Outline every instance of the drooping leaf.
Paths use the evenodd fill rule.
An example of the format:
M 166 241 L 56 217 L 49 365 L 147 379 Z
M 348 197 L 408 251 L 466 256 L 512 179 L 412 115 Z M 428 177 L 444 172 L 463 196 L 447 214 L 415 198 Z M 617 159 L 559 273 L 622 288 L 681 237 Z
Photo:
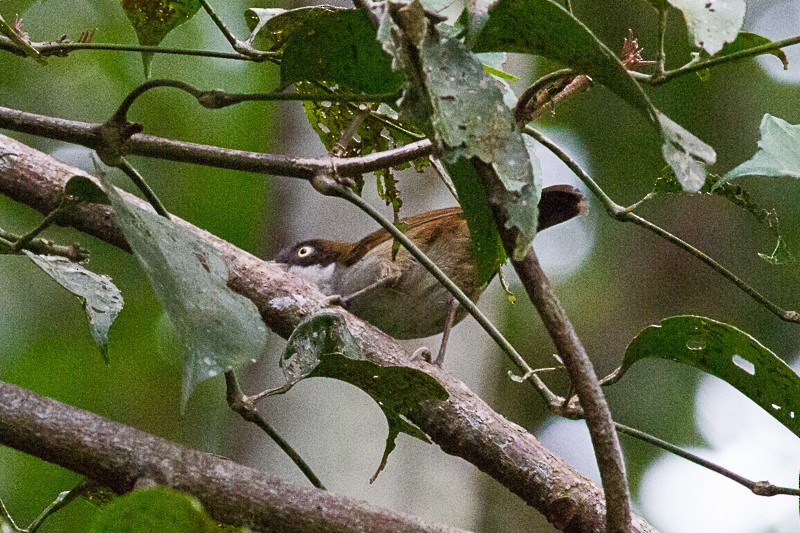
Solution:
M 707 173 L 705 164 L 713 164 L 716 160 L 716 154 L 714 150 L 661 112 L 657 112 L 658 117 L 664 139 L 662 146 L 662 154 L 666 162 L 673 170 L 681 186 L 688 192 L 698 192 L 705 182 Z
M 191 19 L 200 8 L 200 2 L 196 0 L 121 0 L 122 6 L 129 21 L 136 32 L 139 43 L 146 46 L 157 46 L 167 34 L 175 28 Z M 149 78 L 153 53 L 149 52 L 142 53 L 145 76 Z
M 395 441 L 400 431 L 430 443 L 424 432 L 406 419 L 418 406 L 420 402 L 428 400 L 446 400 L 449 396 L 442 386 L 429 375 L 412 368 L 383 366 L 373 363 L 364 357 L 357 342 L 350 332 L 342 315 L 334 310 L 324 310 L 301 322 L 289 338 L 285 353 L 280 362 L 288 384 L 292 384 L 310 377 L 328 377 L 347 382 L 361 389 L 373 398 L 386 416 L 389 430 L 382 459 L 373 479 L 378 475 L 385 465 L 389 455 L 395 446 Z
M 489 19 L 475 41 L 474 52 L 500 51 L 537 54 L 562 63 L 579 73 L 589 75 L 593 81 L 601 83 L 644 114 L 660 131 L 663 140 L 662 153 L 665 160 L 675 171 L 681 184 L 687 191 L 694 192 L 702 186 L 705 178 L 705 164 L 712 164 L 717 159 L 714 150 L 689 132 L 655 109 L 639 85 L 630 75 L 614 53 L 606 46 L 581 22 L 553 0 L 500 0 L 488 10 Z M 472 3 L 471 17 L 483 17 L 481 10 L 489 7 L 487 2 Z
M 514 258 L 522 258 L 529 249 L 536 230 L 538 197 L 540 190 L 536 185 L 529 155 L 510 109 L 504 104 L 502 93 L 482 67 L 480 60 L 455 37 L 448 37 L 437 30 L 436 20 L 423 10 L 418 1 L 408 4 L 390 2 L 379 32 L 385 47 L 395 58 L 395 66 L 404 69 L 411 83 L 401 102 L 401 115 L 421 125 L 422 129 L 432 133 L 437 149 L 449 164 L 461 158 L 476 158 L 492 167 L 499 179 L 487 196 L 505 213 L 508 226 L 517 229 L 519 237 L 514 247 Z
M 606 384 L 616 383 L 634 363 L 645 358 L 658 358 L 688 365 L 720 378 L 748 397 L 797 435 L 800 436 L 800 377 L 783 361 L 754 338 L 734 326 L 698 316 L 676 316 L 663 319 L 659 326 L 650 326 L 641 331 L 628 346 L 621 367 Z
M 77 198 L 87 203 L 92 203 L 106 205 L 110 205 L 110 200 L 104 191 L 94 182 L 85 176 L 75 175 L 70 178 L 65 186 L 64 193 Z
M 771 265 L 780 266 L 795 263 L 796 258 L 789 248 L 781 232 L 778 216 L 775 209 L 767 209 L 762 207 L 752 199 L 748 191 L 741 186 L 728 183 L 719 184 L 720 177 L 710 173 L 706 179 L 705 184 L 697 193 L 720 196 L 752 215 L 758 222 L 766 226 L 775 238 L 775 244 L 770 253 L 758 253 L 759 257 Z M 667 166 L 662 174 L 657 178 L 650 196 L 661 194 L 673 194 L 686 192 L 678 182 L 673 171 Z
M 745 176 L 786 177 L 800 178 L 800 125 L 792 125 L 780 118 L 765 114 L 760 125 L 760 131 L 761 137 L 758 143 L 759 149 L 751 159 L 741 164 L 724 175 L 718 184 L 722 185 L 735 178 Z
M 108 333 L 112 324 L 122 309 L 124 304 L 121 293 L 109 276 L 94 273 L 62 256 L 37 255 L 27 250 L 21 251 L 54 280 L 79 299 L 88 317 L 91 334 L 100 351 L 104 361 L 108 364 L 109 360 L 108 351 Z
M 249 39 L 258 49 L 266 51 L 278 51 L 282 49 L 290 37 L 309 20 L 319 16 L 325 11 L 332 11 L 339 9 L 331 6 L 310 6 L 289 10 L 278 8 L 250 8 L 245 11 L 245 16 L 248 27 L 251 32 Z
M 724 44 L 735 40 L 744 20 L 746 5 L 745 0 L 669 0 L 670 4 L 679 10 L 684 15 L 689 32 L 692 36 L 695 45 L 714 55 L 722 49 Z
M 176 329 L 182 349 L 183 380 L 181 407 L 185 407 L 191 393 L 200 382 L 258 359 L 264 346 L 267 331 L 253 302 L 229 289 L 227 266 L 216 250 L 185 228 L 150 211 L 128 205 L 105 177 L 101 176 L 101 181 L 112 203 L 116 220 L 133 252 L 146 273 L 154 292 Z
M 467 159 L 462 158 L 453 163 L 446 164 L 447 170 L 458 193 L 459 202 L 463 209 L 466 217 L 472 243 L 472 252 L 477 265 L 477 279 L 480 286 L 489 282 L 506 259 L 505 253 L 494 220 L 490 205 L 487 200 L 484 190 L 479 181 L 474 168 Z
M 155 487 L 150 489 L 138 490 L 116 498 L 96 512 L 87 530 L 88 533 L 107 533 L 111 532 L 140 533 L 213 533 L 221 531 L 194 497 L 165 487 Z

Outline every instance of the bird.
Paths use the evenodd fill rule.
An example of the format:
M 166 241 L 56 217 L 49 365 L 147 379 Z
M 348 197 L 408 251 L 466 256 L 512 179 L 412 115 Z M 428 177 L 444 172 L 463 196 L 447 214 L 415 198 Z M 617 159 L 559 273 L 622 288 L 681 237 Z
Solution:
M 330 301 L 339 304 L 396 339 L 416 339 L 444 333 L 441 347 L 434 363 L 442 366 L 449 330 L 466 316 L 466 312 L 443 286 L 404 248 L 393 254 L 393 238 L 387 230 L 381 229 L 355 242 L 316 239 L 304 240 L 281 250 L 274 259 L 276 263 L 289 272 L 317 285 Z M 480 283 L 470 233 L 462 209 L 457 206 L 417 214 L 407 218 L 405 234 L 472 300 L 476 301 L 491 280 Z M 587 201 L 579 190 L 569 185 L 554 185 L 543 189 L 539 205 L 538 232 L 587 212 Z

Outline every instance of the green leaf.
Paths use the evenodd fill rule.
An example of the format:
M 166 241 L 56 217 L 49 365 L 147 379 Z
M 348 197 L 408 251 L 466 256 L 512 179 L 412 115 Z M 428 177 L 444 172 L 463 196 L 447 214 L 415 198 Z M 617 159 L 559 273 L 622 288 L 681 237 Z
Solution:
M 772 43 L 772 41 L 762 36 L 748 32 L 739 32 L 735 40 L 724 45 L 721 50 L 712 56 L 703 50 L 699 54 L 700 59 L 718 58 Z M 780 49 L 775 49 L 763 53 L 773 55 L 781 61 L 786 71 L 789 66 L 788 59 L 784 51 Z
M 156 296 L 176 328 L 182 349 L 183 382 L 181 404 L 184 408 L 192 391 L 202 381 L 256 360 L 263 351 L 267 331 L 253 302 L 227 288 L 229 275 L 226 264 L 215 249 L 185 228 L 150 211 L 128 205 L 106 178 L 101 176 L 101 182 L 111 200 L 116 220 L 133 252 L 146 273 Z
M 305 8 L 278 13 L 274 10 L 252 9 L 246 13 L 251 30 L 257 37 L 254 43 L 263 49 L 272 51 L 283 50 L 281 62 L 281 85 L 286 86 L 299 81 L 317 81 L 339 86 L 349 92 L 375 94 L 393 93 L 399 91 L 404 81 L 401 73 L 393 71 L 391 67 L 391 57 L 383 51 L 376 39 L 376 29 L 365 10 L 344 9 L 323 7 Z
M 346 150 L 342 152 L 341 157 L 356 157 L 387 150 L 419 140 L 421 136 L 409 128 L 398 125 L 396 119 L 397 113 L 385 104 L 381 104 L 376 112 L 371 113 L 363 119 L 359 125 L 356 136 L 349 143 Z M 360 111 L 358 106 L 345 102 L 329 102 L 322 100 L 327 93 L 314 84 L 302 82 L 297 85 L 299 91 L 308 94 L 320 93 L 320 101 L 306 101 L 302 104 L 311 125 L 328 151 L 334 147 Z M 394 187 L 392 171 L 409 168 L 412 163 L 403 163 L 392 167 L 375 171 L 379 195 L 394 211 L 399 210 L 402 204 L 398 190 Z M 430 164 L 425 156 L 414 161 L 414 166 L 418 172 Z M 363 176 L 354 177 L 357 183 L 356 191 L 360 193 L 363 186 Z
M 736 167 L 723 176 L 719 183 L 721 185 L 735 178 L 745 176 L 786 177 L 800 178 L 800 125 L 793 125 L 777 117 L 765 114 L 761 122 L 760 129 L 761 137 L 758 143 L 759 151 L 749 160 Z
M 694 192 L 702 186 L 705 178 L 705 165 L 714 163 L 716 156 L 714 150 L 689 132 L 655 109 L 639 85 L 630 75 L 611 50 L 607 47 L 582 23 L 560 5 L 550 0 L 500 0 L 489 9 L 489 19 L 477 38 L 474 48 L 475 52 L 499 51 L 537 54 L 562 63 L 604 85 L 617 95 L 640 111 L 659 128 L 663 139 L 662 154 L 665 160 L 675 171 L 681 184 L 687 191 Z M 481 5 L 485 9 L 488 4 L 479 2 L 469 4 L 473 7 L 470 16 L 481 17 Z
M 281 62 L 281 84 L 285 86 L 298 81 L 321 81 L 331 84 L 338 84 L 340 88 L 358 93 L 379 94 L 398 92 L 404 83 L 402 74 L 391 69 L 391 58 L 381 47 L 376 38 L 376 29 L 365 10 L 339 10 L 332 12 L 324 12 L 311 23 L 307 22 L 290 37 L 285 46 Z
M 112 324 L 122 309 L 124 304 L 121 293 L 109 276 L 97 274 L 88 270 L 79 264 L 60 256 L 37 255 L 27 250 L 21 251 L 54 280 L 79 299 L 87 315 L 92 336 L 99 349 L 107 365 L 109 361 L 108 350 L 108 332 Z
M 146 46 L 157 46 L 167 34 L 175 28 L 191 19 L 200 8 L 200 2 L 196 0 L 121 0 L 122 7 L 129 21 L 136 32 L 139 43 Z M 150 52 L 143 52 L 142 54 L 145 76 L 149 78 L 152 59 L 154 54 Z
M 289 385 L 310 377 L 329 377 L 350 383 L 370 395 L 376 402 L 386 416 L 389 428 L 384 454 L 373 481 L 384 467 L 401 431 L 426 442 L 430 442 L 424 432 L 406 420 L 417 408 L 420 402 L 430 400 L 446 400 L 448 395 L 444 388 L 432 377 L 421 371 L 406 367 L 381 366 L 365 359 L 357 342 L 350 332 L 342 315 L 336 311 L 324 310 L 306 319 L 299 324 L 288 340 L 286 352 L 279 362 Z
M 664 319 L 659 326 L 650 326 L 641 331 L 627 348 L 622 365 L 605 384 L 616 383 L 636 361 L 646 358 L 658 358 L 688 365 L 720 378 L 748 397 L 797 435 L 800 436 L 800 377 L 784 362 L 754 338 L 733 326 L 700 316 L 676 316 Z
M 666 162 L 673 170 L 679 182 L 686 192 L 698 192 L 705 182 L 707 173 L 705 165 L 714 163 L 716 159 L 716 154 L 714 150 L 661 112 L 656 111 L 664 140 L 662 147 L 662 154 Z
M 593 34 L 589 28 L 558 4 L 549 0 L 500 0 L 488 10 L 488 21 L 478 36 L 473 51 L 478 52 L 512 52 L 541 55 L 570 67 L 577 72 L 586 74 L 596 82 L 602 83 L 620 97 L 644 113 L 652 122 L 656 123 L 652 105 L 639 85 L 627 72 L 614 53 Z M 480 5 L 486 8 L 488 4 L 471 4 L 477 7 L 470 12 L 471 17 L 479 16 Z
M 670 4 L 683 13 L 689 32 L 693 37 L 695 45 L 705 50 L 710 54 L 715 54 L 723 48 L 724 43 L 734 41 L 743 23 L 746 6 L 745 0 L 669 0 Z
M 494 190 L 487 191 L 488 197 L 505 212 L 508 226 L 518 229 L 519 237 L 514 247 L 514 257 L 519 259 L 526 254 L 536 233 L 539 189 L 536 183 L 530 158 L 511 111 L 504 103 L 502 93 L 482 67 L 480 60 L 457 39 L 440 34 L 434 23 L 417 1 L 410 4 L 390 3 L 379 34 L 384 41 L 384 46 L 394 55 L 396 65 L 404 68 L 411 83 L 401 102 L 401 115 L 423 124 L 423 130 L 432 131 L 437 149 L 448 163 L 463 158 L 476 158 L 491 166 L 499 178 Z M 470 214 L 468 220 L 477 218 Z
M 165 533 L 211 533 L 220 531 L 215 522 L 206 514 L 198 500 L 187 494 L 163 487 L 157 487 L 149 489 L 135 491 L 117 498 L 97 511 L 87 529 L 87 533 L 150 533 L 154 532 Z
M 89 178 L 79 175 L 70 177 L 65 187 L 64 193 L 87 203 L 92 203 L 106 205 L 110 205 L 110 200 L 102 188 Z
M 458 194 L 459 202 L 463 209 L 470 233 L 472 244 L 472 252 L 477 264 L 477 281 L 480 286 L 487 284 L 493 277 L 506 259 L 505 253 L 494 220 L 491 208 L 484 190 L 479 181 L 474 168 L 468 159 L 462 158 L 453 163 L 445 164 Z

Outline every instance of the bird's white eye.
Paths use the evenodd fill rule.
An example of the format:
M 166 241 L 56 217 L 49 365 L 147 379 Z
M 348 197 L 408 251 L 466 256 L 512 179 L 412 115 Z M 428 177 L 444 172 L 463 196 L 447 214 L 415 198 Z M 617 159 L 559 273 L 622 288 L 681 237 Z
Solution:
M 302 246 L 297 252 L 297 256 L 300 258 L 304 258 L 308 256 L 313 252 L 313 248 L 310 246 Z

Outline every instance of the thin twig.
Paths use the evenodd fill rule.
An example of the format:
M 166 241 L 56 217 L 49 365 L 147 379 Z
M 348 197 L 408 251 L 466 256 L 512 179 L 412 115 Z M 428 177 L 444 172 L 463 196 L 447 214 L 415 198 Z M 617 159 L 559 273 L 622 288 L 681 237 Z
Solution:
M 659 438 L 639 430 L 619 423 L 614 423 L 619 432 L 663 449 L 673 454 L 721 475 L 736 482 L 752 491 L 755 495 L 766 496 L 785 495 L 800 496 L 800 489 L 776 486 L 766 481 L 755 482 L 725 468 Z
M 160 200 L 141 175 L 125 158 L 121 158 L 118 166 L 134 183 L 157 213 L 164 218 L 170 219 L 170 214 Z
M 699 71 L 719 65 L 757 56 L 800 43 L 800 36 L 797 36 L 781 40 L 729 54 L 702 61 L 690 63 L 677 69 L 665 72 L 659 77 L 652 76 L 646 79 L 650 84 L 655 86 L 663 84 L 675 78 Z
M 327 490 L 323 484 L 310 467 L 288 442 L 282 438 L 260 414 L 255 407 L 251 399 L 244 395 L 233 370 L 224 373 L 226 385 L 226 399 L 229 406 L 232 410 L 240 415 L 243 419 L 256 425 L 274 441 L 279 447 L 294 463 L 315 487 L 322 490 Z
M 700 250 L 651 222 L 614 202 L 608 196 L 581 166 L 546 136 L 527 126 L 524 132 L 535 139 L 551 151 L 571 169 L 602 202 L 608 214 L 616 220 L 623 222 L 631 222 L 652 232 L 691 254 L 738 287 L 746 294 L 782 320 L 791 323 L 800 323 L 800 313 L 794 310 L 784 310 L 718 262 Z
M 388 150 L 350 158 L 302 158 L 232 149 L 181 141 L 138 133 L 128 137 L 124 148 L 127 155 L 137 155 L 159 159 L 191 163 L 212 167 L 298 178 L 309 180 L 321 172 L 328 172 L 333 163 L 341 175 L 355 175 L 394 166 L 427 156 L 433 152 L 433 146 L 430 140 L 424 139 Z M 0 106 L 0 127 L 11 130 L 63 141 L 96 149 L 105 145 L 100 133 L 101 124 L 67 120 L 21 111 Z
M 278 58 L 279 54 L 275 52 L 262 52 L 263 56 L 253 57 L 233 52 L 222 52 L 210 50 L 203 50 L 172 48 L 157 46 L 88 42 L 56 42 L 39 42 L 31 43 L 31 47 L 39 52 L 42 56 L 49 57 L 53 56 L 60 57 L 66 57 L 70 52 L 87 50 L 146 53 L 154 53 L 170 55 L 177 55 L 237 60 L 252 61 L 256 62 Z M 19 55 L 24 56 L 24 52 L 9 39 L 0 35 L 0 49 Z

